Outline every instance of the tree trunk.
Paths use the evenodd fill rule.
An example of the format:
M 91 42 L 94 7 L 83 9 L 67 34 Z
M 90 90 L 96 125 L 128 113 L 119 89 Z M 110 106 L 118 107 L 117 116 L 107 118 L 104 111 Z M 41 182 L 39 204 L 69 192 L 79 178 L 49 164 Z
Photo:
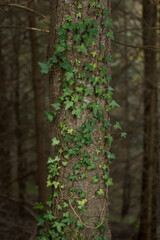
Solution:
M 130 205 L 131 191 L 131 185 L 130 166 L 130 136 L 128 136 L 128 137 L 125 148 L 125 168 L 123 184 L 123 191 L 122 210 L 122 218 L 126 216 L 129 210 Z M 127 70 L 128 72 L 127 66 L 128 62 L 128 58 L 127 37 L 127 16 L 125 12 L 124 17 L 124 21 L 125 39 L 125 45 L 126 45 L 124 50 L 125 68 L 126 68 L 124 77 L 125 77 L 124 81 L 124 85 L 125 107 L 125 111 L 124 113 L 126 125 L 128 124 L 129 118 L 129 104 L 128 100 L 129 94 L 129 84 Z
M 156 233 L 157 224 L 155 208 L 156 202 L 156 187 L 155 180 L 157 160 L 157 149 L 156 145 L 157 129 L 157 85 L 156 62 L 156 52 L 148 49 L 144 49 L 144 152 L 143 165 L 142 182 L 141 205 L 140 225 L 139 234 L 139 240 L 157 240 Z M 151 46 L 156 46 L 156 31 L 148 29 L 156 26 L 157 16 L 157 11 L 156 6 L 152 5 L 150 0 L 143 0 L 143 41 L 144 45 Z
M 38 179 L 39 191 L 39 201 L 41 202 L 45 202 L 47 198 L 46 181 L 46 165 L 45 146 L 44 123 L 43 114 L 44 116 L 44 108 L 43 110 L 44 98 L 43 89 L 42 89 L 40 73 L 38 65 L 39 55 L 39 50 L 37 37 L 36 32 L 32 31 L 30 31 L 31 52 L 32 56 L 32 77 L 34 94 L 35 104 L 35 123 L 36 135 L 37 155 Z M 36 25 L 35 15 L 31 13 L 29 15 L 29 26 L 31 27 L 35 27 Z M 35 9 L 34 1 L 29 1 L 28 3 L 28 7 L 32 9 Z
M 110 0 L 95 2 L 83 0 L 74 2 L 70 0 L 60 1 L 51 0 L 50 55 L 50 63 L 58 61 L 53 67 L 50 73 L 50 102 L 53 108 L 49 115 L 57 115 L 51 126 L 51 138 L 52 142 L 51 153 L 48 163 L 49 174 L 47 184 L 49 186 L 53 186 L 54 190 L 53 207 L 53 214 L 56 218 L 54 223 L 52 235 L 53 239 L 111 239 L 108 223 L 108 186 L 112 184 L 111 178 L 109 178 L 109 160 L 111 157 L 108 151 L 108 142 L 105 138 L 109 132 L 110 121 L 108 111 L 105 111 L 106 104 L 109 110 L 111 108 L 108 102 L 112 97 L 112 92 L 109 88 L 110 70 L 110 65 L 105 58 L 110 52 L 110 38 L 105 36 L 109 28 L 103 21 L 109 18 L 110 4 Z M 53 163 L 55 163 L 56 169 L 53 174 Z M 57 38 L 59 39 L 57 45 L 55 45 Z M 55 50 L 53 55 L 53 46 L 55 46 Z M 51 180 L 54 175 L 54 181 Z M 62 215 L 62 209 L 64 210 Z
M 14 55 L 13 60 L 14 61 L 12 67 L 12 74 L 13 80 L 15 84 L 15 113 L 16 127 L 17 147 L 17 163 L 18 167 L 17 168 L 18 182 L 18 186 L 20 205 L 20 212 L 23 213 L 24 207 L 25 194 L 25 190 L 26 184 L 25 186 L 25 181 L 23 178 L 23 177 L 25 174 L 26 165 L 25 160 L 23 156 L 22 145 L 22 123 L 20 113 L 20 100 L 21 102 L 20 95 L 20 91 L 21 91 L 20 87 L 19 70 L 20 72 L 19 66 L 19 62 L 20 40 L 18 35 L 15 35 L 18 33 L 14 33 L 13 36 L 12 42 L 13 44 L 13 51 Z
M 0 188 L 3 194 L 7 194 L 10 195 L 11 191 L 11 173 L 10 154 L 10 139 L 9 135 L 10 127 L 9 110 L 10 112 L 9 100 L 7 94 L 9 94 L 8 91 L 8 84 L 5 69 L 4 55 L 2 47 L 3 33 L 1 30 L 0 41 L 0 94 L 1 98 L 0 111 L 0 120 L 1 118 L 0 127 L 0 143 L 1 141 L 0 148 Z

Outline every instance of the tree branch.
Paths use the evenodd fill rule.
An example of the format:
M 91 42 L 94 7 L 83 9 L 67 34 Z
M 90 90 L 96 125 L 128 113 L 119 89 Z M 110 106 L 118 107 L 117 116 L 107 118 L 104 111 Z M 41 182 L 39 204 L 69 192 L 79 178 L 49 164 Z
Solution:
M 43 32 L 49 33 L 49 30 L 45 29 L 41 29 L 32 27 L 18 26 L 0 26 L 0 29 L 5 29 L 3 28 L 10 29 L 14 28 L 19 29 L 23 29 L 30 30 L 34 31 Z
M 0 6 L 7 6 L 12 7 L 21 8 L 36 14 L 40 16 L 48 21 L 49 21 L 49 18 L 44 15 L 43 14 L 38 12 L 35 10 L 22 5 L 9 3 L 3 3 L 5 4 L 0 4 Z

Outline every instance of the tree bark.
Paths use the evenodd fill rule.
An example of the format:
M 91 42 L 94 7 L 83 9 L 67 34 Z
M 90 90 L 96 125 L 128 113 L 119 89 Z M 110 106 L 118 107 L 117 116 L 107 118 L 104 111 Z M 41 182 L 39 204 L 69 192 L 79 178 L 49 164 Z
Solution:
M 157 161 L 157 148 L 156 144 L 157 132 L 157 86 L 156 61 L 156 52 L 144 48 L 144 153 L 143 162 L 142 183 L 141 204 L 140 227 L 138 240 L 157 240 L 156 232 L 157 224 L 155 207 L 156 203 L 156 188 L 155 180 Z M 143 0 L 143 44 L 145 45 L 156 46 L 156 31 L 147 29 L 156 26 L 157 16 L 157 10 L 155 6 L 148 0 Z
M 47 174 L 46 167 L 45 141 L 44 126 L 44 112 L 43 114 L 44 108 L 44 98 L 42 86 L 41 81 L 40 71 L 38 66 L 39 54 L 39 46 L 36 33 L 37 32 L 31 31 L 30 32 L 31 51 L 32 57 L 32 76 L 33 86 L 35 105 L 35 125 L 37 152 L 37 159 L 38 175 L 39 197 L 39 201 L 41 202 L 45 202 L 47 198 L 46 179 Z M 30 13 L 29 14 L 29 26 L 31 27 L 35 27 L 36 25 L 36 20 L 34 14 Z M 28 7 L 32 9 L 35 9 L 35 5 L 33 0 L 28 2 Z
M 15 86 L 15 101 L 14 106 L 15 110 L 16 130 L 15 129 L 17 140 L 17 165 L 18 185 L 18 192 L 20 203 L 20 213 L 23 213 L 24 208 L 25 194 L 25 186 L 26 188 L 25 180 L 21 177 L 25 174 L 26 164 L 23 154 L 22 145 L 22 124 L 20 112 L 20 105 L 21 97 L 20 99 L 21 94 L 19 74 L 20 73 L 19 64 L 19 55 L 20 47 L 19 49 L 20 43 L 19 35 L 15 35 L 18 33 L 13 33 L 12 46 L 13 44 L 13 56 L 12 75 Z
M 10 139 L 9 135 L 10 127 L 9 115 L 10 105 L 9 100 L 7 94 L 9 94 L 8 91 L 8 80 L 6 75 L 5 68 L 4 53 L 2 48 L 3 32 L 1 32 L 0 39 L 0 89 L 1 102 L 0 107 L 0 120 L 1 118 L 0 127 L 1 131 L 0 132 L 0 143 L 1 141 L 0 148 L 0 175 L 0 183 L 1 191 L 6 194 L 10 195 L 11 191 L 11 174 L 10 153 Z
M 65 188 L 57 190 L 59 196 L 53 198 L 53 215 L 57 217 L 59 222 L 62 217 L 61 211 L 57 209 L 58 205 L 63 205 L 66 201 L 68 205 L 67 211 L 76 219 L 76 221 L 65 234 L 66 239 L 78 239 L 76 237 L 78 233 L 76 231 L 78 222 L 83 225 L 80 233 L 81 239 L 85 239 L 90 240 L 103 235 L 111 239 L 109 226 L 108 223 L 108 188 L 105 184 L 103 178 L 104 171 L 98 166 L 105 163 L 108 167 L 108 160 L 105 154 L 96 152 L 99 148 L 104 149 L 109 149 L 104 138 L 106 132 L 100 131 L 101 124 L 92 113 L 88 106 L 92 103 L 101 104 L 106 121 L 110 121 L 108 112 L 104 110 L 106 103 L 102 96 L 98 98 L 93 86 L 88 81 L 88 75 L 83 79 L 77 78 L 76 84 L 70 86 L 73 95 L 77 95 L 79 99 L 77 104 L 80 108 L 83 101 L 87 104 L 87 108 L 82 111 L 81 115 L 78 119 L 74 116 L 73 111 L 64 107 L 65 105 L 58 111 L 55 119 L 51 126 L 51 130 L 50 135 L 52 140 L 55 137 L 60 140 L 60 148 L 63 152 L 59 154 L 58 152 L 58 148 L 51 147 L 51 157 L 55 158 L 56 155 L 60 156 L 62 162 L 67 163 L 67 167 L 62 166 L 61 164 L 59 174 L 55 179 L 55 181 Z M 94 73 L 99 78 L 99 73 L 98 69 L 104 64 L 96 60 L 102 53 L 100 49 L 100 44 L 105 46 L 104 54 L 110 54 L 110 40 L 106 37 L 106 33 L 103 26 L 102 21 L 91 7 L 89 7 L 89 1 L 83 0 L 77 3 L 70 0 L 51 0 L 51 16 L 50 39 L 50 58 L 53 54 L 53 46 L 55 46 L 58 34 L 58 28 L 64 23 L 67 16 L 72 17 L 72 23 L 76 23 L 80 21 L 84 18 L 90 18 L 99 24 L 98 29 L 97 41 L 89 46 L 88 55 L 86 54 L 78 53 L 75 47 L 76 43 L 73 40 L 73 36 L 71 31 L 68 31 L 69 40 L 68 43 L 72 50 L 67 51 L 67 58 L 73 65 L 75 68 L 75 61 L 80 61 L 77 68 L 80 73 L 84 71 L 84 66 L 86 62 L 96 63 L 97 67 Z M 60 96 L 63 95 L 65 80 L 65 71 L 56 63 L 50 73 L 50 104 L 59 102 Z M 77 131 L 80 127 L 95 120 L 94 130 L 91 134 L 91 136 L 93 143 L 88 146 L 84 143 L 80 148 L 80 153 L 76 153 L 76 147 L 78 143 L 66 142 L 66 137 L 72 138 L 74 134 L 81 137 L 81 134 Z M 77 92 L 76 87 L 80 87 L 81 84 L 93 91 L 93 95 L 89 96 L 83 96 Z M 77 206 L 77 202 L 82 200 L 87 201 L 85 206 L 86 212 L 80 211 Z M 106 8 L 110 10 L 110 0 L 104 1 L 97 1 L 96 4 L 101 3 L 103 9 Z M 89 160 L 88 167 L 83 162 L 85 157 L 85 153 Z M 98 177 L 98 183 L 93 185 L 92 179 L 97 175 Z M 75 153 L 70 153 L 67 158 L 67 148 L 72 149 Z M 96 192 L 101 189 L 105 192 L 100 197 Z M 64 126 L 65 124 L 68 130 L 68 134 L 64 132 L 61 126 Z M 88 170 L 91 163 L 96 167 L 91 170 Z M 85 193 L 85 197 L 82 199 L 78 193 Z M 91 55 L 91 51 L 96 52 L 96 56 L 95 58 Z M 102 84 L 104 91 L 108 91 L 108 88 Z M 77 7 L 80 2 L 81 6 L 77 12 Z M 98 160 L 96 161 L 92 160 L 98 155 Z M 104 231 L 100 232 L 100 227 L 104 227 Z M 108 74 L 110 71 L 110 66 L 108 63 Z M 73 195 L 71 193 L 71 189 L 74 189 Z M 75 14 L 82 13 L 79 17 Z M 96 224 L 100 224 L 100 226 L 96 228 Z M 70 201 L 71 197 L 75 202 Z M 68 101 L 70 97 L 64 99 Z M 56 188 L 54 185 L 54 189 L 56 192 Z M 80 32 L 78 30 L 75 34 Z

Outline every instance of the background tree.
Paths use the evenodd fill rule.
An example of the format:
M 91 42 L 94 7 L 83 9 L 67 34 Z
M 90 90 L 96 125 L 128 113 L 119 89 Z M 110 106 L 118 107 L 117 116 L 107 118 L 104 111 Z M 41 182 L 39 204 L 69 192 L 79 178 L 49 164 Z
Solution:
M 141 205 L 141 213 L 139 235 L 139 239 L 143 240 L 150 239 L 157 240 L 157 220 L 155 208 L 157 204 L 157 191 L 156 189 L 157 185 L 156 172 L 157 174 L 158 161 L 157 140 L 158 124 L 157 117 L 158 119 L 157 98 L 158 91 L 157 90 L 158 82 L 157 80 L 156 51 L 152 51 L 148 49 L 144 49 L 144 146 L 143 169 L 142 182 Z M 152 30 L 152 28 L 156 27 L 157 19 L 157 9 L 149 0 L 143 0 L 143 42 L 145 46 L 156 46 L 156 31 Z

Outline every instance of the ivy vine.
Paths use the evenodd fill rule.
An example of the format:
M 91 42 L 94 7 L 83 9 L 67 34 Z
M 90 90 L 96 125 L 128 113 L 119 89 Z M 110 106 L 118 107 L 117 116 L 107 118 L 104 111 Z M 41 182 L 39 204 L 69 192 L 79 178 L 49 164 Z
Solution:
M 88 225 L 82 221 L 81 214 L 86 213 L 86 208 L 87 202 L 86 193 L 80 188 L 76 190 L 73 186 L 69 188 L 70 196 L 66 197 L 63 196 L 63 191 L 66 187 L 58 180 L 59 173 L 61 168 L 67 168 L 71 155 L 78 159 L 73 168 L 73 172 L 67 176 L 68 181 L 77 182 L 81 179 L 86 179 L 88 171 L 96 170 L 97 166 L 96 162 L 100 163 L 99 167 L 103 172 L 103 177 L 96 173 L 91 180 L 91 184 L 98 184 L 102 179 L 106 187 L 114 185 L 109 175 L 111 161 L 115 158 L 114 154 L 105 149 L 101 141 L 98 142 L 100 148 L 96 149 L 93 159 L 87 150 L 94 143 L 92 136 L 95 126 L 98 122 L 101 131 L 105 136 L 104 138 L 107 144 L 109 150 L 113 141 L 113 137 L 109 130 L 113 128 L 119 130 L 121 137 L 126 138 L 126 133 L 123 132 L 119 122 L 112 124 L 105 118 L 104 110 L 108 113 L 113 109 L 120 106 L 113 98 L 113 93 L 114 89 L 110 86 L 111 77 L 107 69 L 106 65 L 113 62 L 113 58 L 109 55 L 105 55 L 105 46 L 101 45 L 97 51 L 98 47 L 96 41 L 98 34 L 98 23 L 90 18 L 83 18 L 82 13 L 82 4 L 75 0 L 75 5 L 77 9 L 76 17 L 78 21 L 74 22 L 71 16 L 67 16 L 63 24 L 58 30 L 58 37 L 52 57 L 45 63 L 39 63 L 42 74 L 48 74 L 53 65 L 57 65 L 64 72 L 63 76 L 60 80 L 61 82 L 62 94 L 56 103 L 51 104 L 52 110 L 45 112 L 47 118 L 51 123 L 62 108 L 69 112 L 78 119 L 81 119 L 84 111 L 88 109 L 93 115 L 77 129 L 69 128 L 66 116 L 59 124 L 59 128 L 64 141 L 62 146 L 61 140 L 54 137 L 50 145 L 58 149 L 57 154 L 54 158 L 49 157 L 47 162 L 48 166 L 48 170 L 47 187 L 50 187 L 53 191 L 45 205 L 41 203 L 36 203 L 36 209 L 46 210 L 44 214 L 38 216 L 38 226 L 40 227 L 38 240 L 59 240 L 82 239 L 79 232 L 85 228 L 90 228 L 88 219 Z M 106 31 L 106 38 L 114 39 L 113 29 L 114 27 L 108 9 L 102 8 L 101 4 L 93 0 L 89 0 L 89 7 L 94 10 L 98 18 L 102 18 L 102 24 Z M 82 63 L 80 59 L 70 60 L 67 53 L 71 51 L 71 47 L 69 43 L 69 34 L 72 34 L 72 39 L 74 43 L 74 51 L 85 56 L 91 56 L 92 62 L 88 62 Z M 106 229 L 103 217 L 95 224 L 94 229 L 98 229 L 98 233 L 93 236 L 93 240 L 108 240 L 103 234 Z M 104 99 L 108 104 L 104 107 L 98 102 L 90 101 L 90 104 L 84 99 L 94 95 L 99 99 Z M 104 188 L 99 187 L 96 193 L 98 198 L 105 195 Z M 70 239 L 66 238 L 66 234 L 70 231 L 71 226 L 74 226 L 75 230 L 74 234 Z M 104 162 L 99 161 L 99 154 L 103 154 L 108 161 Z M 60 198 L 62 200 L 58 202 L 57 206 L 53 206 L 53 198 Z M 56 208 L 57 214 L 53 215 L 53 208 Z M 86 78 L 90 85 L 85 84 Z

